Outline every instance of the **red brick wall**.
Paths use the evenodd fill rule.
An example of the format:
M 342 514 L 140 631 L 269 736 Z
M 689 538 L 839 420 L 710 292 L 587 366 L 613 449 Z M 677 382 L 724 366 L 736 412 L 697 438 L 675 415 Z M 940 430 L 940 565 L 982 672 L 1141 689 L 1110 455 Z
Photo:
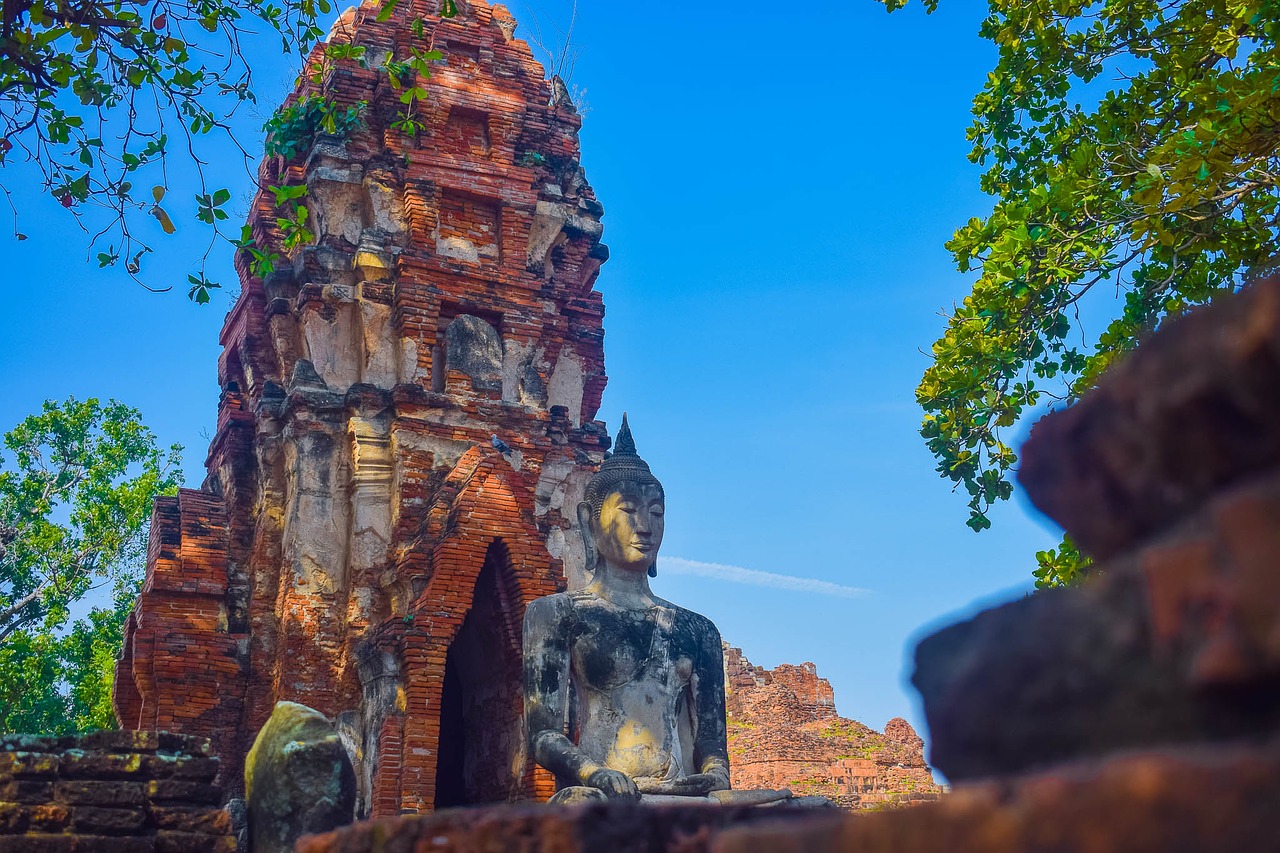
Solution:
M 206 740 L 165 733 L 105 731 L 79 736 L 0 735 L 0 851 L 150 853 L 161 850 L 173 853 L 234 853 L 236 846 L 230 815 L 221 809 L 222 793 L 212 781 L 218 772 L 218 761 Z

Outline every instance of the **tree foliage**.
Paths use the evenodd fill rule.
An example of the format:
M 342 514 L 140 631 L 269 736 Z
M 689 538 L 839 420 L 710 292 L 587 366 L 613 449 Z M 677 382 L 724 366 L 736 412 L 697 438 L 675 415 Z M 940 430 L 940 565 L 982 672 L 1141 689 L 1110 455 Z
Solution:
M 137 411 L 117 402 L 78 401 L 73 398 L 62 403 L 46 402 L 41 412 L 29 417 L 3 437 L 6 456 L 0 463 L 0 731 L 58 732 L 114 726 L 110 697 L 114 661 L 120 650 L 123 624 L 135 600 L 145 560 L 148 522 L 155 496 L 177 492 L 180 448 L 176 445 L 162 452 Z M 111 606 L 93 606 L 84 617 L 74 618 L 88 592 L 109 588 Z
M 208 186 L 204 166 L 209 134 L 229 130 L 229 119 L 243 103 L 255 101 L 248 42 L 268 33 L 277 36 L 283 52 L 303 55 L 323 35 L 316 18 L 332 9 L 329 0 L 190 0 L 184 2 L 121 0 L 4 0 L 0 36 L 0 161 L 22 158 L 36 166 L 44 189 L 72 212 L 98 249 L 97 262 L 104 267 L 120 263 L 137 279 L 152 247 L 136 224 L 138 216 L 155 218 L 164 233 L 174 233 L 174 218 L 185 203 L 165 199 L 169 162 L 176 152 L 184 166 L 193 165 L 201 188 L 193 206 L 199 220 L 212 227 L 211 246 L 230 191 Z M 13 204 L 12 187 L 2 187 Z M 18 223 L 14 234 L 24 240 Z
M 190 298 L 205 304 L 219 284 L 206 276 L 206 260 L 219 237 L 243 249 L 239 241 L 221 231 L 231 190 L 209 183 L 227 179 L 225 167 L 205 172 L 213 147 L 210 135 L 222 135 L 238 149 L 247 168 L 254 157 L 231 131 L 231 119 L 244 102 L 256 102 L 251 59 L 265 37 L 276 37 L 283 52 L 305 58 L 324 34 L 318 21 L 335 10 L 330 0 L 147 0 L 3 0 L 0 27 L 0 166 L 19 158 L 34 165 L 43 189 L 68 209 L 88 236 L 90 251 L 100 268 L 121 265 L 133 279 L 153 290 L 170 290 L 171 284 L 148 285 L 143 276 L 145 257 L 154 250 L 148 230 L 173 234 L 188 210 L 211 231 L 208 247 L 188 280 Z M 352 129 L 363 104 L 339 110 L 328 98 L 317 97 L 277 112 L 265 125 L 269 153 L 308 134 Z M 400 62 L 388 56 L 386 70 L 406 107 L 395 127 L 412 135 L 422 128 L 412 109 L 427 93 L 417 84 L 401 85 L 404 77 L 426 81 L 426 63 L 440 58 L 439 53 L 418 50 Z M 173 199 L 168 193 L 170 164 L 193 169 L 200 188 L 193 200 Z M 12 187 L 0 184 L 13 212 L 15 238 L 25 240 Z M 354 60 L 365 49 L 335 44 L 331 59 Z M 455 0 L 439 0 L 437 14 L 447 18 L 458 14 Z M 400 0 L 385 0 L 376 16 L 386 21 Z M 413 21 L 415 35 L 424 36 L 423 21 Z
M 995 198 L 991 212 L 962 226 L 947 245 L 962 272 L 977 271 L 973 292 L 952 312 L 916 394 L 926 413 L 921 431 L 944 477 L 968 490 L 971 529 L 989 528 L 988 510 L 1012 493 L 1008 475 L 1018 459 L 1006 440 L 1010 428 L 1038 405 L 1069 402 L 1094 384 L 1101 371 L 1167 318 L 1276 269 L 1280 168 L 1280 1 L 1266 0 L 992 0 L 980 33 L 999 47 L 999 62 L 974 100 L 971 160 L 986 167 L 980 186 Z M 1052 585 L 1076 580 L 1088 561 L 1067 540 L 1059 550 L 1040 553 L 1037 584 Z M 1080 322 L 1080 301 L 1096 290 L 1116 298 L 1117 309 L 1104 329 L 1085 329 Z M 905 0 L 884 0 L 892 10 Z

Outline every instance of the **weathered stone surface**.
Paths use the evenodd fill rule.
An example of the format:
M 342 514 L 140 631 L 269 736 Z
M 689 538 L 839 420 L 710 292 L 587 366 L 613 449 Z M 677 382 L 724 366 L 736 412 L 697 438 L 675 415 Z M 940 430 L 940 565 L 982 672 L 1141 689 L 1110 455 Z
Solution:
M 67 827 L 70 821 L 70 810 L 66 805 L 54 804 L 26 805 L 14 802 L 0 802 L 0 835 L 17 834 L 28 832 L 57 832 Z
M 784 664 L 769 671 L 750 663 L 739 649 L 724 646 L 731 778 L 735 788 L 788 789 L 799 795 L 822 795 L 846 810 L 922 803 L 939 797 L 944 789 L 935 783 L 923 756 L 923 741 L 903 718 L 890 720 L 883 735 L 858 722 L 837 716 L 831 683 L 819 677 L 813 664 Z
M 242 293 L 222 328 L 217 431 L 209 449 L 205 484 L 156 503 L 143 596 L 129 622 L 114 689 L 118 717 L 127 729 L 169 729 L 208 736 L 223 761 L 220 783 L 237 796 L 249 742 L 279 700 L 298 700 L 335 720 L 356 764 L 359 814 L 392 815 L 450 804 L 550 796 L 552 781 L 524 764 L 519 699 L 521 620 L 527 602 L 564 589 L 579 536 L 573 510 L 609 442 L 603 424 L 594 420 L 604 387 L 602 295 L 593 288 L 607 251 L 600 243 L 602 210 L 579 165 L 578 116 L 554 91 L 505 9 L 474 0 L 443 20 L 432 3 L 403 3 L 382 21 L 380 0 L 371 0 L 346 16 L 331 38 L 384 58 L 435 43 L 450 59 L 433 67 L 416 140 L 389 126 L 403 106 L 376 62 L 325 59 L 319 45 L 289 103 L 319 93 L 343 106 L 368 101 L 364 125 L 346 138 L 322 135 L 298 158 L 264 161 L 248 222 L 258 244 L 283 256 L 265 281 L 254 276 L 243 253 L 236 258 Z M 306 186 L 316 241 L 283 251 L 272 186 Z M 488 444 L 496 432 L 514 449 L 504 457 Z
M 305 834 L 323 832 L 348 824 L 354 819 L 356 794 L 354 769 L 332 722 L 317 711 L 293 702 L 280 702 L 258 735 L 246 759 L 245 784 L 251 849 L 256 853 L 290 853 L 297 839 Z
M 1034 503 L 1065 528 L 1085 551 L 1099 558 L 1112 558 L 1198 509 L 1211 495 L 1234 482 L 1280 464 L 1280 394 L 1280 278 L 1260 282 L 1235 295 L 1220 298 L 1210 310 L 1197 310 L 1169 321 L 1129 357 L 1111 367 L 1079 403 L 1038 421 L 1021 451 L 1019 480 Z
M 561 809 L 532 806 L 505 806 L 475 809 L 449 809 L 430 816 L 411 816 L 362 822 L 332 833 L 302 838 L 296 853 L 387 853 L 424 850 L 519 851 L 526 853 L 641 853 L 702 853 L 709 850 L 717 834 L 732 826 L 756 827 L 766 824 L 797 826 L 810 811 L 775 807 L 691 806 L 650 806 L 613 802 Z
M 91 805 L 114 806 L 141 805 L 147 800 L 144 791 L 144 783 L 136 781 L 115 781 L 75 780 L 58 782 L 54 787 L 54 796 L 58 801 L 74 805 Z
M 1280 381 L 1280 280 L 1271 280 L 1166 324 L 1132 356 L 1114 367 L 1078 405 L 1044 418 L 1027 443 L 1021 477 L 1036 501 L 1102 561 L 1083 588 L 1045 592 L 980 614 L 923 640 L 917 651 L 916 685 L 923 695 L 933 741 L 932 761 L 953 780 L 1014 772 L 1074 758 L 1151 745 L 1270 737 L 1280 726 L 1280 432 L 1276 429 Z
M 1023 853 L 1030 850 L 1075 853 L 1225 853 L 1276 848 L 1276 815 L 1280 813 L 1280 750 L 1274 744 L 1265 750 L 1192 748 L 1130 754 L 1104 761 L 1069 765 L 1046 774 L 963 786 L 941 801 L 910 810 L 853 817 L 837 821 L 792 824 L 725 831 L 711 848 L 717 853 L 756 853 L 761 850 L 802 853 Z
M 206 781 L 217 774 L 217 759 L 209 756 L 208 740 L 183 736 L 129 731 L 51 738 L 16 735 L 0 738 L 0 850 L 54 850 L 81 853 L 139 853 L 160 849 L 159 836 L 172 831 L 203 837 L 204 846 L 187 846 L 187 850 L 235 850 L 229 815 L 216 806 L 223 799 L 218 788 Z
M 43 803 L 52 799 L 54 787 L 51 782 L 0 778 L 0 802 L 29 803 Z
M 93 834 L 97 833 L 113 835 L 136 834 L 145 824 L 147 816 L 142 809 L 112 808 L 89 806 L 77 806 L 71 812 L 71 827 L 74 832 L 84 834 Z
M 154 840 L 156 853 L 235 853 L 238 849 L 234 838 L 226 836 L 215 837 L 205 834 L 166 830 L 161 830 L 156 833 Z
M 232 815 L 225 809 L 214 810 L 196 807 L 153 804 L 147 808 L 148 817 L 156 828 L 209 835 L 224 836 L 233 834 Z
M 221 789 L 214 784 L 174 779 L 158 779 L 147 782 L 147 794 L 149 799 L 159 802 L 181 801 L 205 804 L 218 804 L 221 800 Z
M 1280 726 L 1280 577 L 1274 568 L 1280 546 L 1275 519 L 1280 517 L 1280 476 L 1279 472 L 1236 485 L 1167 534 L 1125 557 L 1104 564 L 1097 579 L 1079 589 L 1049 591 L 990 610 L 926 638 L 917 648 L 914 683 L 923 696 L 933 742 L 931 761 L 952 780 L 1015 772 L 1071 758 L 1154 744 L 1268 736 Z

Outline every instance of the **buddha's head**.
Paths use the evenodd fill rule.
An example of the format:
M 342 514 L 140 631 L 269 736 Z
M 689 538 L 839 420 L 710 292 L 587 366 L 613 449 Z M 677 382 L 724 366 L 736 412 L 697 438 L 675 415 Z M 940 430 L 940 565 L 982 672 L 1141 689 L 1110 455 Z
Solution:
M 656 575 L 655 561 L 662 541 L 664 529 L 665 495 L 661 484 L 651 472 L 649 466 L 637 453 L 625 413 L 614 450 L 587 485 L 583 501 L 577 507 L 578 520 L 583 533 L 588 569 L 593 571 L 603 563 L 630 571 L 648 571 L 651 576 Z

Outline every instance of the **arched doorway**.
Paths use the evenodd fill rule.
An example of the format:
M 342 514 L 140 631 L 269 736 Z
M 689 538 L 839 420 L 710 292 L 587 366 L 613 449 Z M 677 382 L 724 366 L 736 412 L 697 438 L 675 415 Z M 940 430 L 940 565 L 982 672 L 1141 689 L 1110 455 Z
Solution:
M 472 594 L 472 604 L 447 652 L 441 702 L 434 808 L 510 801 L 519 795 L 523 772 L 523 744 L 520 639 L 521 600 L 510 565 L 509 551 L 501 539 L 495 539 L 489 546 Z

